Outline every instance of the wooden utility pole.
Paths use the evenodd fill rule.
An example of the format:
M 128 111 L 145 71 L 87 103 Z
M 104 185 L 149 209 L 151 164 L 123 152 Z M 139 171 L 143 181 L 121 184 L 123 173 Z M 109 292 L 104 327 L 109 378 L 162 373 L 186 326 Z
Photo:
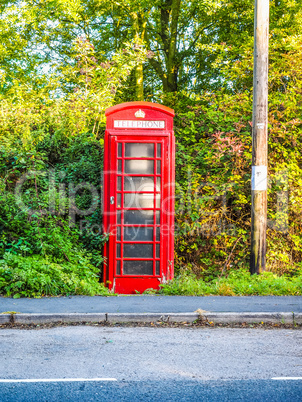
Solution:
M 251 247 L 250 270 L 252 274 L 265 270 L 266 260 L 266 238 L 267 216 L 267 131 L 268 109 L 268 59 L 269 25 L 269 0 L 255 0 L 254 40 L 254 70 L 253 93 L 253 123 L 252 134 L 253 138 L 252 163 L 252 192 L 251 235 Z

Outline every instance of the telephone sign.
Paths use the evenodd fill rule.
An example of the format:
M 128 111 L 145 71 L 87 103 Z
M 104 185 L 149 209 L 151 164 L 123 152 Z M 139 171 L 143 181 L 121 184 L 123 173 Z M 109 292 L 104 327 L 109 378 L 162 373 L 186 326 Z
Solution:
M 105 232 L 109 234 L 109 239 L 104 248 L 105 263 L 104 268 L 104 283 L 116 293 L 127 294 L 142 292 L 149 288 L 158 289 L 160 284 L 172 278 L 174 274 L 174 197 L 175 143 L 173 129 L 173 121 L 174 111 L 162 105 L 148 102 L 128 102 L 111 107 L 106 110 L 107 123 L 105 135 L 104 152 L 104 187 L 103 192 L 104 218 L 103 222 Z

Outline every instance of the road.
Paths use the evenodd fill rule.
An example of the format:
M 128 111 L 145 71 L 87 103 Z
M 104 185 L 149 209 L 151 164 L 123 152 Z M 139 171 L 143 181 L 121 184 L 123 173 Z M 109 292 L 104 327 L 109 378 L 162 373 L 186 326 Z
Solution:
M 73 401 L 106 400 L 158 400 L 203 400 L 207 401 L 242 400 L 259 400 L 290 401 L 302 399 L 302 381 L 297 378 L 302 378 L 302 334 L 301 330 L 279 329 L 181 328 L 121 327 L 97 327 L 80 326 L 33 330 L 4 329 L 0 331 L 0 401 L 46 401 L 69 400 Z M 15 382 L 20 379 L 33 382 Z

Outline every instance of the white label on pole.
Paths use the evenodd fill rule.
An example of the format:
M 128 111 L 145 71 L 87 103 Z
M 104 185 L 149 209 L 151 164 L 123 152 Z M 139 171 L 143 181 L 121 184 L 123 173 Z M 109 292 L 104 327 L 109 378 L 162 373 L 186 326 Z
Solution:
M 252 166 L 252 175 L 251 184 L 252 190 L 257 191 L 266 191 L 267 189 L 267 166 Z
M 163 120 L 115 120 L 114 123 L 114 128 L 127 128 L 156 129 L 164 129 L 165 127 L 165 121 Z
M 264 129 L 264 123 L 258 123 L 257 126 L 258 129 Z

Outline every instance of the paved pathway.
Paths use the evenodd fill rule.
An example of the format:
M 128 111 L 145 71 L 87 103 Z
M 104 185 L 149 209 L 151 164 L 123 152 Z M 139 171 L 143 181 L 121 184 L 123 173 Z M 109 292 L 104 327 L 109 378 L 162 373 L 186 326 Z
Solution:
M 169 296 L 135 295 L 133 296 L 102 297 L 100 296 L 88 297 L 84 296 L 58 297 L 35 299 L 16 299 L 0 297 L 0 312 L 13 311 L 23 313 L 129 313 L 146 313 L 150 312 L 157 313 L 193 312 L 200 309 L 212 312 L 288 312 L 302 313 L 302 296 L 245 296 L 241 297 L 235 296 Z

